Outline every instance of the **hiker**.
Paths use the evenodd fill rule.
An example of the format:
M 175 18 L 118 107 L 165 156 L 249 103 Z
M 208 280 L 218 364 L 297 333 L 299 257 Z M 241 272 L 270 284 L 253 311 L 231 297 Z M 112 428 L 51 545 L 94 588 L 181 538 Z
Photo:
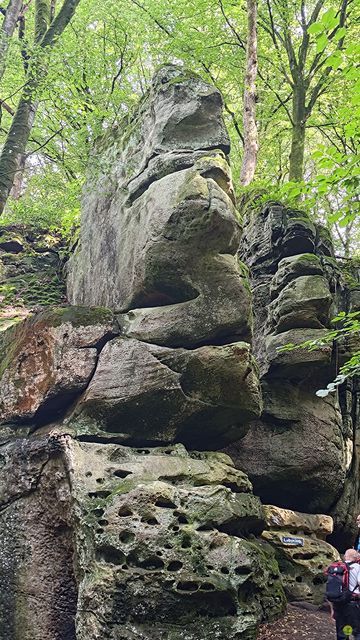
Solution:
M 359 514 L 356 519 L 356 523 L 358 528 L 358 532 L 354 543 L 354 549 L 359 552 L 360 552 L 360 514 Z
M 345 640 L 350 635 L 343 632 L 344 627 L 351 626 L 354 640 L 360 640 L 360 554 L 354 549 L 348 549 L 344 555 L 344 560 L 348 568 L 348 583 L 345 596 L 345 601 L 341 602 L 336 602 L 336 600 L 330 600 L 333 610 L 333 615 L 336 625 L 337 640 Z M 329 575 L 331 575 L 331 567 L 337 565 L 342 565 L 345 563 L 334 563 L 328 570 L 328 585 L 329 583 Z

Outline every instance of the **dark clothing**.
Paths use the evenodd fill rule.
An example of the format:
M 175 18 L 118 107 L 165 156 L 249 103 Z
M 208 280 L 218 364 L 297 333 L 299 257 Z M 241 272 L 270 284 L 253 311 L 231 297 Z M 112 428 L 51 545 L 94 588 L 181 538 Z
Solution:
M 350 636 L 346 636 L 342 631 L 345 626 L 351 626 L 354 632 L 352 632 L 354 640 L 360 640 L 360 599 L 356 599 L 348 604 L 342 605 L 334 605 L 334 615 L 336 622 L 337 640 L 345 640 Z
M 358 551 L 360 551 L 360 532 L 359 532 L 356 537 L 355 541 L 354 542 L 353 548 Z

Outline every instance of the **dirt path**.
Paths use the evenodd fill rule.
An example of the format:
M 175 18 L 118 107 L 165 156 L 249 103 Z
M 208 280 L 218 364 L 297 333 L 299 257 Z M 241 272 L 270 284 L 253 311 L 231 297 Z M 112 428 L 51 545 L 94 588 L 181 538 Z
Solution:
M 333 621 L 328 613 L 316 611 L 315 612 L 289 606 L 287 614 L 285 617 L 278 621 L 268 624 L 262 626 L 258 640 L 336 640 L 335 626 Z

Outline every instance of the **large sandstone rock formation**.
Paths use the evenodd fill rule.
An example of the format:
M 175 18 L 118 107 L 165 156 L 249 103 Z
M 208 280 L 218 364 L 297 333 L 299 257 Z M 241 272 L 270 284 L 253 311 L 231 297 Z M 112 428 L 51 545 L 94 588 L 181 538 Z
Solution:
M 0 397 L 3 487 L 0 536 L 5 559 L 1 567 L 0 628 L 5 640 L 94 640 L 106 637 L 116 640 L 206 640 L 209 634 L 217 638 L 254 640 L 259 623 L 280 614 L 285 601 L 274 551 L 259 538 L 265 524 L 263 509 L 246 475 L 235 469 L 228 455 L 203 451 L 222 446 L 245 435 L 250 421 L 261 414 L 262 401 L 256 365 L 251 352 L 251 299 L 246 269 L 237 256 L 241 230 L 235 205 L 227 156 L 229 144 L 221 113 L 221 94 L 198 78 L 169 67 L 160 71 L 130 124 L 108 133 L 96 148 L 91 179 L 87 187 L 79 246 L 69 264 L 68 288 L 72 307 L 48 309 L 9 328 L 1 337 Z M 43 603 L 34 615 L 32 603 L 40 597 Z
M 229 151 L 229 140 L 221 114 L 222 100 L 218 91 L 200 79 L 193 76 L 186 77 L 179 69 L 166 67 L 158 73 L 139 111 L 126 128 L 115 129 L 99 142 L 95 152 L 91 180 L 86 191 L 79 246 L 70 262 L 68 284 L 70 303 L 110 307 L 121 312 L 120 323 L 128 336 L 160 345 L 185 347 L 217 341 L 248 340 L 250 335 L 251 317 L 250 297 L 245 268 L 236 255 L 240 239 L 240 227 L 235 207 L 229 167 L 226 156 Z
M 305 514 L 265 504 L 264 509 L 266 528 L 261 535 L 275 550 L 275 555 L 279 565 L 281 577 L 288 600 L 300 603 L 308 602 L 319 605 L 323 604 L 324 596 L 324 568 L 331 563 L 340 559 L 338 552 L 324 540 L 333 532 L 333 522 L 331 516 Z
M 342 545 L 350 544 L 356 514 L 359 510 L 358 474 L 357 429 L 359 399 L 353 383 L 353 391 L 340 390 L 340 401 L 335 393 L 323 398 L 316 397 L 316 391 L 324 387 L 335 377 L 339 359 L 331 343 L 310 351 L 302 348 L 289 351 L 278 351 L 289 343 L 297 345 L 310 340 L 319 340 L 327 331 L 331 318 L 338 311 L 346 308 L 346 297 L 350 295 L 343 282 L 339 267 L 334 259 L 332 245 L 324 230 L 314 226 L 303 212 L 289 210 L 276 203 L 271 203 L 262 210 L 247 216 L 241 250 L 241 255 L 250 268 L 254 304 L 254 352 L 260 367 L 264 407 L 261 418 L 254 421 L 245 437 L 228 449 L 239 467 L 248 472 L 256 491 L 264 501 L 274 503 L 282 507 L 315 513 L 319 512 L 334 512 L 338 534 L 341 529 Z
M 282 614 L 286 599 L 322 602 L 322 570 L 338 554 L 324 539 L 331 531 L 331 518 L 293 511 L 335 513 L 338 539 L 351 532 L 351 519 L 359 504 L 355 385 L 347 388 L 339 398 L 318 399 L 314 392 L 334 377 L 335 365 L 330 345 L 311 350 L 279 351 L 277 347 L 323 336 L 334 309 L 343 303 L 343 289 L 329 242 L 304 215 L 274 204 L 248 219 L 239 261 L 241 226 L 235 203 L 228 160 L 229 142 L 221 113 L 222 99 L 218 91 L 199 78 L 172 66 L 161 68 L 134 115 L 106 134 L 94 149 L 85 196 L 79 244 L 67 267 L 69 306 L 49 308 L 24 319 L 30 309 L 0 324 L 0 640 L 209 640 L 255 640 L 259 623 Z M 23 237 L 12 231 L 0 243 L 6 269 L 22 268 Z M 236 462 L 215 450 L 227 446 Z M 347 292 L 349 305 L 356 305 L 356 292 Z M 252 299 L 246 263 L 251 270 Z M 341 357 L 352 347 L 345 343 Z M 252 349 L 253 314 L 255 331 Z

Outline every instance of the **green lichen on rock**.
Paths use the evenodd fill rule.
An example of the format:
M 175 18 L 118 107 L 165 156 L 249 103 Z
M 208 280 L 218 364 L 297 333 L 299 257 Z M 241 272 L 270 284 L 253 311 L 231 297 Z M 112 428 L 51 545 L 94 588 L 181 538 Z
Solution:
M 69 323 L 74 327 L 84 327 L 92 325 L 111 323 L 113 320 L 113 314 L 111 310 L 100 307 L 96 307 L 92 308 L 80 306 L 65 306 L 63 307 L 52 308 L 51 310 L 42 312 L 38 319 L 44 319 L 50 326 L 57 327 L 64 323 Z
M 32 310 L 53 305 L 63 304 L 66 300 L 64 279 L 62 275 L 62 262 L 65 249 L 65 240 L 57 233 L 52 233 L 47 230 L 39 229 L 23 225 L 12 225 L 5 227 L 0 227 L 0 316 L 8 315 L 13 307 L 15 316 L 18 309 Z

